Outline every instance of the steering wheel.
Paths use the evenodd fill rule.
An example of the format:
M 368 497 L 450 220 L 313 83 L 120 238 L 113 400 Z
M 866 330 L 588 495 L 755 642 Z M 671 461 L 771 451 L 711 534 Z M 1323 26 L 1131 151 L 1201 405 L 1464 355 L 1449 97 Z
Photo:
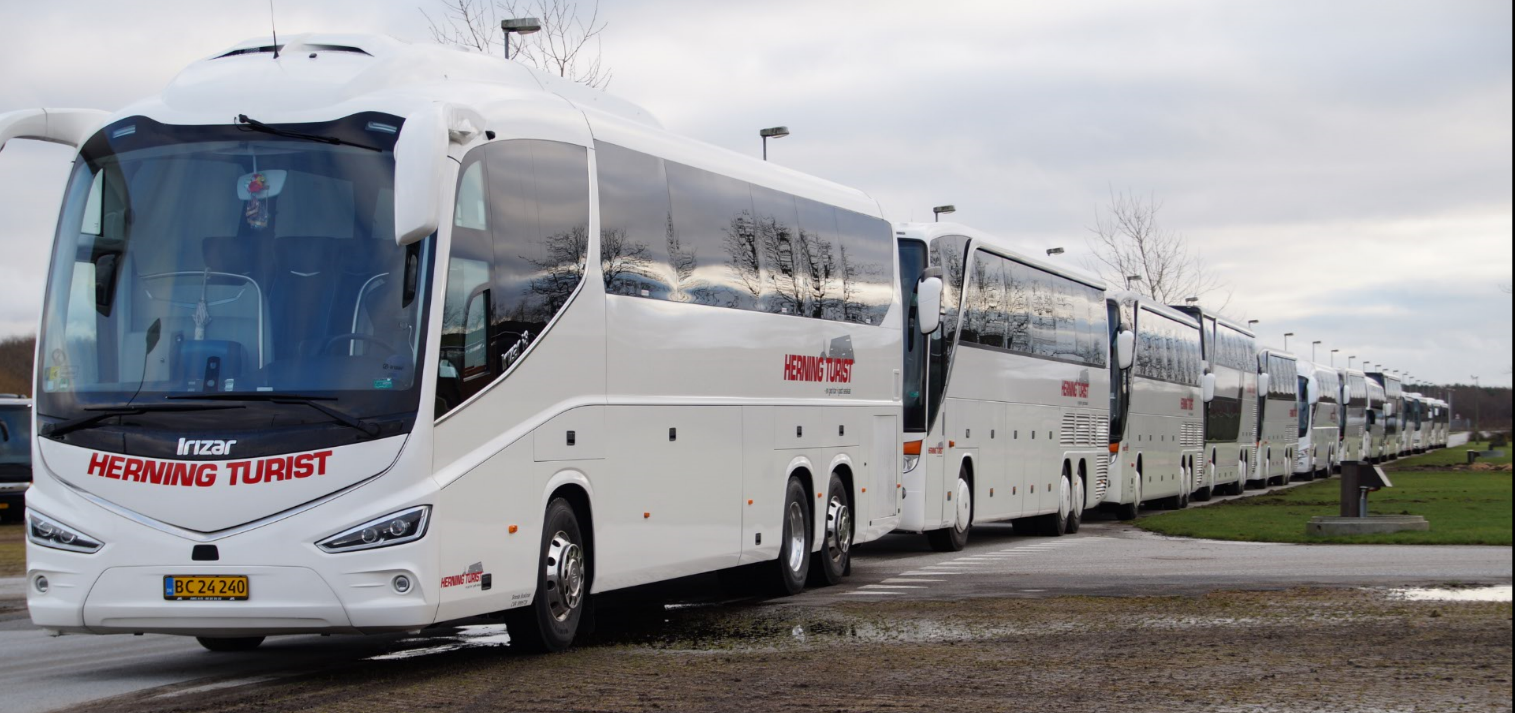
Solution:
M 332 347 L 339 343 L 349 341 L 358 341 L 370 343 L 382 348 L 382 353 L 395 353 L 394 348 L 382 341 L 369 335 L 358 333 L 347 333 L 332 337 L 325 344 L 320 353 L 323 354 L 329 353 Z

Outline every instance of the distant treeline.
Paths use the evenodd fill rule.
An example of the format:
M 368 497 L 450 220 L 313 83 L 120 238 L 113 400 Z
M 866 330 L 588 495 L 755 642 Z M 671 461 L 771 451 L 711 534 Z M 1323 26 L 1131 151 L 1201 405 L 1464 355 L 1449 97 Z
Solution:
M 1405 386 L 1407 391 L 1445 399 L 1449 396 L 1456 416 L 1470 422 L 1477 417 L 1483 430 L 1510 430 L 1515 416 L 1515 395 L 1509 387 L 1475 387 L 1471 385 L 1434 386 L 1421 384 Z M 18 336 L 0 339 L 0 393 L 31 394 L 35 336 Z
M 0 393 L 8 393 L 30 395 L 32 388 L 32 374 L 35 340 L 34 336 L 19 336 L 0 339 Z

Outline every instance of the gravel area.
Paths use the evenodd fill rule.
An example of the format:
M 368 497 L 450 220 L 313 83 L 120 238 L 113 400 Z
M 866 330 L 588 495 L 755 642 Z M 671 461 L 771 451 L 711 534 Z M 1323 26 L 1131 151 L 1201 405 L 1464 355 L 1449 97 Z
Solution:
M 848 602 L 818 608 L 772 603 L 672 609 L 652 608 L 601 612 L 598 632 L 586 645 L 566 654 L 536 657 L 513 655 L 499 627 L 483 621 L 460 631 L 427 632 L 396 654 L 275 680 L 206 682 L 157 689 L 91 706 L 101 711 L 349 711 L 365 713 L 420 710 L 537 711 L 1177 711 L 1378 713 L 1511 710 L 1512 631 L 1510 602 L 1410 601 L 1382 589 L 1299 589 L 1269 592 L 1225 591 L 1196 596 L 1122 597 L 979 598 L 970 601 Z

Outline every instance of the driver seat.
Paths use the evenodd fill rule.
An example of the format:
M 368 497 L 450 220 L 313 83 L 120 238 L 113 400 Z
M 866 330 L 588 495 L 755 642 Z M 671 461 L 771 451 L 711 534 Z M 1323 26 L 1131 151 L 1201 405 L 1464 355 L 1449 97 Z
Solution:
M 301 357 L 318 356 L 331 336 L 348 332 L 345 328 L 334 330 L 332 326 L 333 314 L 342 280 L 342 274 L 338 264 L 336 239 L 326 237 L 303 236 L 277 237 L 275 244 L 275 269 L 270 290 L 270 300 L 273 325 L 273 351 L 275 360 L 297 359 Z

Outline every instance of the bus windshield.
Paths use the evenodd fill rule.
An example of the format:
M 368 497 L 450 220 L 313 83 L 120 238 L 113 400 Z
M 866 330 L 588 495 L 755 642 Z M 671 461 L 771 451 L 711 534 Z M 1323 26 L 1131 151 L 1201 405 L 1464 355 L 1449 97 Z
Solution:
M 415 413 L 418 399 L 417 355 L 423 353 L 425 285 L 430 239 L 409 247 L 396 246 L 393 229 L 394 144 L 402 120 L 383 114 L 362 114 L 333 122 L 285 125 L 286 136 L 235 126 L 173 126 L 134 116 L 106 127 L 82 147 L 64 197 L 46 298 L 36 390 L 39 415 L 59 419 L 77 418 L 103 406 L 118 408 L 174 399 L 248 396 L 248 406 L 193 414 L 194 424 L 228 419 L 268 421 L 245 410 L 278 411 L 277 425 L 331 422 L 328 412 L 270 399 L 280 393 L 339 402 L 342 413 L 361 418 Z M 186 416 L 154 413 L 136 416 L 186 422 Z

